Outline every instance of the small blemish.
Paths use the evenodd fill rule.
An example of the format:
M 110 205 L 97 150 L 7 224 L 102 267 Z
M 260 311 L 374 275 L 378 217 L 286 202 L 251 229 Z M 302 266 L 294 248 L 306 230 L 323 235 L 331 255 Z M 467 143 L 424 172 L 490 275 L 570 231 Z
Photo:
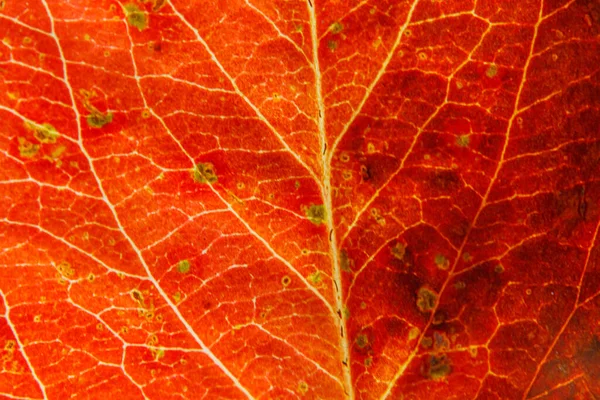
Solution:
M 132 3 L 127 3 L 124 7 L 125 12 L 128 23 L 132 26 L 137 28 L 140 32 L 148 27 L 148 19 L 145 13 L 139 9 L 136 5 Z
M 333 34 L 339 34 L 343 29 L 344 28 L 342 24 L 338 21 L 337 21 L 330 26 L 330 30 L 332 33 Z
M 286 275 L 287 276 L 282 277 L 281 282 L 284 288 L 289 286 L 291 282 L 291 278 L 290 277 Z
M 430 378 L 435 380 L 443 378 L 449 375 L 451 372 L 450 362 L 447 356 L 443 354 L 439 356 L 435 355 L 430 356 L 428 363 L 428 367 L 427 376 Z
M 437 254 L 435 257 L 434 261 L 437 267 L 442 270 L 447 270 L 449 267 L 449 261 L 445 256 L 441 254 Z
M 30 123 L 26 123 L 26 128 L 33 131 L 33 136 L 41 143 L 55 143 L 59 135 L 56 130 L 51 124 L 45 123 L 41 125 L 35 125 Z
M 198 163 L 192 172 L 193 179 L 199 183 L 206 183 L 213 184 L 218 180 L 214 166 L 210 163 Z
M 338 45 L 337 41 L 331 40 L 330 39 L 327 43 L 327 46 L 331 51 L 335 51 L 338 47 Z
M 487 69 L 485 74 L 488 78 L 492 78 L 496 76 L 498 72 L 498 68 L 497 65 L 493 64 L 491 64 Z
M 191 267 L 191 265 L 189 261 L 187 260 L 180 260 L 178 264 L 177 269 L 179 273 L 183 273 L 184 274 L 189 272 Z
M 24 158 L 31 158 L 35 156 L 38 152 L 40 148 L 40 146 L 36 144 L 34 144 L 28 141 L 24 138 L 19 136 L 18 140 L 19 144 L 18 148 L 20 156 Z
M 406 252 L 406 247 L 403 243 L 398 243 L 390 249 L 391 254 L 395 258 L 399 260 L 403 260 L 404 257 Z
M 307 383 L 303 381 L 300 381 L 298 385 L 298 391 L 301 395 L 305 395 L 308 391 L 309 387 Z
M 355 340 L 356 345 L 361 349 L 365 348 L 369 343 L 369 341 L 367 335 L 363 334 L 358 334 Z
M 345 272 L 352 272 L 352 268 L 354 261 L 349 258 L 347 253 L 345 250 L 341 250 L 339 254 L 339 261 L 341 270 Z
M 419 336 L 420 332 L 419 328 L 415 327 L 413 327 L 409 330 L 408 339 L 410 341 L 411 341 L 415 339 Z
M 112 122 L 113 118 L 113 114 L 110 112 L 103 114 L 99 112 L 93 112 L 85 118 L 88 125 L 93 128 L 101 128 L 108 124 Z
M 435 308 L 437 300 L 437 294 L 427 287 L 423 287 L 418 290 L 417 296 L 417 306 L 421 312 L 427 313 L 431 311 Z
M 131 290 L 130 295 L 134 301 L 135 301 L 141 305 L 143 306 L 144 302 L 144 298 L 142 292 L 136 289 L 132 289 L 134 290 Z
M 312 284 L 316 286 L 322 282 L 322 278 L 321 271 L 317 270 L 309 275 L 307 278 Z
M 494 272 L 498 274 L 500 274 L 504 272 L 504 267 L 500 264 L 499 264 L 494 267 Z
M 311 205 L 306 209 L 305 214 L 309 221 L 316 225 L 319 225 L 325 221 L 326 215 L 326 211 L 324 205 Z
M 470 139 L 469 135 L 459 135 L 456 139 L 456 145 L 460 147 L 465 147 L 469 146 L 470 140 Z

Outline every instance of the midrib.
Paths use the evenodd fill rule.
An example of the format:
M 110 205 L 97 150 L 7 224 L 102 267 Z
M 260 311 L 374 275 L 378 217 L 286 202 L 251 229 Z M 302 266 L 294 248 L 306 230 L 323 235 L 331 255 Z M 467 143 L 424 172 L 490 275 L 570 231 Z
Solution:
M 347 398 L 354 400 L 354 393 L 350 369 L 350 352 L 346 326 L 346 320 L 343 311 L 344 307 L 342 293 L 342 279 L 338 256 L 337 241 L 333 220 L 333 208 L 331 192 L 330 165 L 329 150 L 327 146 L 325 120 L 325 108 L 322 93 L 322 86 L 318 52 L 319 46 L 317 27 L 317 22 L 315 14 L 314 0 L 307 0 L 307 4 L 310 20 L 313 60 L 315 76 L 315 92 L 317 104 L 317 117 L 321 157 L 320 161 L 322 170 L 322 194 L 326 217 L 326 223 L 328 231 L 330 247 L 329 251 L 332 264 L 334 285 L 335 307 L 339 318 L 338 322 L 340 334 L 340 349 L 344 382 Z

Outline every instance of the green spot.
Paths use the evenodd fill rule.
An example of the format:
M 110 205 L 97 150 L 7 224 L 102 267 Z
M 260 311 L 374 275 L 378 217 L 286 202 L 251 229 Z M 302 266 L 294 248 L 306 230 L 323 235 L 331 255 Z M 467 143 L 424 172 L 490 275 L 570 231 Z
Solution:
M 303 26 L 301 25 L 296 25 L 295 27 L 295 31 L 298 32 L 302 32 L 303 30 Z
M 334 34 L 339 34 L 343 29 L 343 25 L 339 22 L 336 21 L 336 22 L 331 25 L 330 27 L 330 31 Z
M 351 265 L 352 267 L 353 261 L 348 256 L 347 252 L 345 250 L 341 250 L 339 254 L 339 261 L 341 270 L 345 272 L 352 272 Z
M 327 47 L 332 51 L 336 50 L 338 46 L 338 43 L 336 41 L 330 40 L 327 43 Z
M 421 312 L 425 312 L 424 313 L 432 311 L 435 308 L 437 300 L 437 294 L 430 289 L 426 288 L 427 287 L 423 287 L 418 290 L 417 296 L 417 306 Z
M 199 183 L 206 183 L 213 184 L 218 180 L 214 166 L 210 163 L 198 163 L 194 169 L 192 174 L 195 181 Z
M 449 267 L 449 261 L 445 256 L 441 254 L 437 254 L 434 261 L 437 267 L 443 270 L 447 270 Z
M 185 273 L 189 272 L 190 268 L 190 262 L 187 260 L 182 260 L 178 263 L 178 267 L 177 268 L 179 273 Z
M 32 130 L 35 138 L 41 143 L 55 143 L 58 137 L 58 134 L 55 129 L 51 124 L 45 123 L 41 125 L 36 125 L 31 123 L 27 123 L 26 126 L 29 130 Z
M 136 5 L 132 3 L 127 3 L 124 7 L 125 12 L 128 23 L 132 26 L 137 28 L 140 32 L 148 27 L 148 18 L 145 12 L 141 11 Z
M 498 71 L 498 69 L 497 65 L 493 64 L 491 64 L 486 71 L 486 75 L 488 78 L 492 78 L 496 76 Z
M 365 367 L 369 367 L 371 366 L 373 361 L 372 357 L 367 357 L 364 361 L 364 363 Z
M 85 118 L 89 127 L 96 128 L 101 128 L 113 121 L 113 114 L 109 112 L 104 114 L 97 112 L 93 112 Z
M 350 318 L 350 310 L 348 306 L 345 306 L 343 310 L 344 319 L 347 320 L 351 319 Z
M 317 270 L 308 276 L 308 280 L 315 286 L 321 283 L 322 282 L 322 278 L 321 271 Z
M 469 145 L 470 141 L 469 135 L 459 135 L 456 139 L 456 144 L 460 147 L 466 147 Z
M 19 144 L 18 149 L 21 156 L 22 157 L 27 158 L 31 158 L 35 156 L 38 152 L 40 147 L 41 146 L 31 143 L 24 138 L 19 136 L 18 140 Z
M 319 225 L 324 222 L 326 217 L 326 213 L 324 205 L 309 205 L 311 206 L 306 209 L 306 215 L 309 220 L 315 225 Z

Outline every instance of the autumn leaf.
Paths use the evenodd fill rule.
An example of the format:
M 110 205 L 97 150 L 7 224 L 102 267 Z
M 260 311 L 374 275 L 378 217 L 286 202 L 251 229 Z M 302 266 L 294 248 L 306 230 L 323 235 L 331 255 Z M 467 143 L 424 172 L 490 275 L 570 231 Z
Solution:
M 600 7 L 596 1 L 398 1 L 302 0 L 281 2 L 245 0 L 201 1 L 0 0 L 0 101 L 1 167 L 0 204 L 0 397 L 27 399 L 106 398 L 141 399 L 588 399 L 600 397 Z

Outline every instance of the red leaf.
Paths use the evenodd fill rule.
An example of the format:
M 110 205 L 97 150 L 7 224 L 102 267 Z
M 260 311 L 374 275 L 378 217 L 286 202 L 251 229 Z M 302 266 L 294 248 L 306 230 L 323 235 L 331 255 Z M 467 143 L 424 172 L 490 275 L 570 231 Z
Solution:
M 600 397 L 600 104 L 600 8 L 595 1 L 332 1 L 96 1 L 0 0 L 0 131 L 1 135 L 0 234 L 3 252 L 0 258 L 0 396 L 14 398 L 215 399 L 219 398 L 412 399 L 588 399 Z

